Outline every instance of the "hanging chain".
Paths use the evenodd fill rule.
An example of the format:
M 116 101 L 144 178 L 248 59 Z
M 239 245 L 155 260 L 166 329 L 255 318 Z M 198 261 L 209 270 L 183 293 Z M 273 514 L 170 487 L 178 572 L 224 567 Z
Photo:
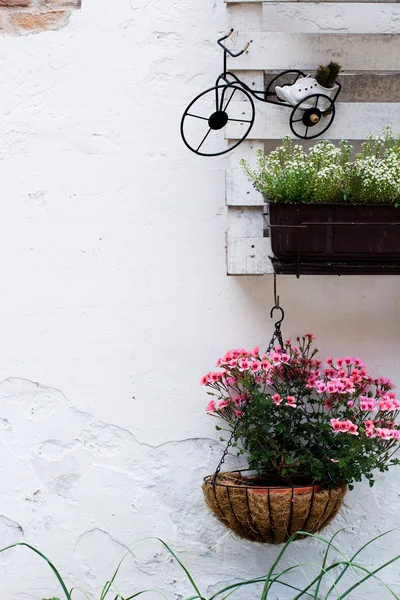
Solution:
M 281 319 L 275 323 L 275 330 L 268 347 L 266 353 L 270 352 L 274 349 L 276 342 L 278 342 L 283 351 L 283 341 L 281 329 L 281 325 L 284 319 L 284 311 L 279 305 L 279 298 L 276 297 L 276 283 L 275 286 L 275 300 L 276 304 L 271 311 L 270 315 L 272 319 L 275 310 L 281 310 Z M 215 483 L 223 465 L 230 448 L 233 444 L 238 428 L 247 408 L 248 404 L 242 408 L 242 415 L 237 420 L 222 456 L 217 467 L 212 480 L 212 484 L 216 484 Z
M 215 484 L 217 478 L 221 470 L 221 468 L 225 461 L 225 459 L 229 451 L 229 449 L 232 445 L 238 428 L 242 418 L 246 409 L 246 407 L 244 407 L 243 413 L 241 417 L 238 418 L 235 425 L 226 447 L 220 460 L 215 472 L 212 480 L 212 484 Z

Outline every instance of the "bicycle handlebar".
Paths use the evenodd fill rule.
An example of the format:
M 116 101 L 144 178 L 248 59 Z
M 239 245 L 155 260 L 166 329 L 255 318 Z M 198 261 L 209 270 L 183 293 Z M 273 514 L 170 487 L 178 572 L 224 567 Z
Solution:
M 229 32 L 224 36 L 218 39 L 217 41 L 218 45 L 223 48 L 223 50 L 227 53 L 232 57 L 237 57 L 241 55 L 245 52 L 246 52 L 249 47 L 252 40 L 246 44 L 242 50 L 237 52 L 234 52 L 228 49 L 222 42 L 231 36 L 234 30 L 232 27 Z

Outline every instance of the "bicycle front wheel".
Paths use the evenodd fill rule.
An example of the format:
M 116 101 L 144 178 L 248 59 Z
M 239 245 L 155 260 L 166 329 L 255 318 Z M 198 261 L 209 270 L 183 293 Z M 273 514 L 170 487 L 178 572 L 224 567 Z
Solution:
M 253 100 L 248 92 L 238 85 L 227 84 L 225 85 L 218 85 L 203 92 L 199 95 L 189 104 L 184 113 L 181 122 L 181 135 L 184 142 L 191 151 L 200 156 L 218 156 L 229 152 L 238 146 L 248 135 L 254 123 L 255 115 L 255 109 Z M 236 125 L 235 143 L 227 148 L 225 133 L 226 128 L 229 123 Z M 235 108 L 235 103 L 241 102 L 239 112 Z

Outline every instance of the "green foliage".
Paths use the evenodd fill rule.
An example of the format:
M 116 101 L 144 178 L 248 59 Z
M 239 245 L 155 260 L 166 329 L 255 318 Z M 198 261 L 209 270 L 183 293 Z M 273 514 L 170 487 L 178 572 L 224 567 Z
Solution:
M 330 73 L 328 66 L 320 65 L 317 71 L 316 76 L 315 78 L 320 85 L 327 88 L 330 87 L 334 87 L 329 85 Z
M 317 71 L 315 78 L 320 85 L 326 88 L 333 88 L 341 70 L 341 66 L 336 62 L 331 62 L 327 65 L 320 65 Z
M 316 144 L 307 152 L 287 136 L 280 147 L 268 154 L 258 149 L 256 169 L 251 169 L 245 160 L 241 160 L 241 165 L 257 190 L 263 194 L 268 201 L 283 203 L 314 203 L 318 202 L 331 203 L 393 204 L 397 206 L 400 200 L 400 135 L 394 136 L 390 128 L 386 128 L 381 136 L 372 136 L 362 145 L 362 152 L 352 157 L 353 148 L 347 141 L 340 141 L 337 147 L 332 142 L 323 141 Z
M 372 544 L 392 532 L 387 532 L 377 536 L 363 546 L 349 558 L 335 541 L 340 531 L 329 540 L 317 535 L 303 532 L 296 532 L 283 547 L 266 574 L 249 580 L 238 581 L 235 577 L 235 583 L 229 584 L 211 595 L 207 600 L 224 600 L 237 591 L 243 593 L 248 588 L 255 588 L 251 597 L 261 600 L 273 600 L 280 585 L 293 592 L 293 600 L 304 598 L 315 600 L 343 600 L 364 584 L 375 581 L 393 598 L 399 598 L 380 578 L 379 573 L 387 567 L 394 564 L 400 559 L 400 554 L 376 567 L 366 568 L 359 561 L 361 553 Z M 309 562 L 302 558 L 301 562 L 296 564 L 286 556 L 299 533 L 324 546 L 320 565 Z M 146 590 L 138 591 L 129 596 L 123 596 L 115 589 L 115 579 L 119 566 L 113 577 L 104 587 L 99 600 L 132 600 L 151 591 L 167 598 L 163 592 L 155 590 Z M 185 574 L 194 592 L 185 600 L 206 600 L 206 596 L 202 594 L 192 575 L 179 558 L 167 544 L 158 538 L 148 538 L 156 540 L 167 550 Z M 16 546 L 25 546 L 43 557 L 48 564 L 52 565 L 49 559 L 36 549 L 24 543 L 19 543 L 0 550 L 2 552 Z M 73 590 L 69 593 L 66 586 L 57 570 L 52 566 L 63 588 L 66 600 L 72 600 Z M 307 576 L 306 568 L 310 568 L 313 574 L 311 578 Z M 81 592 L 89 600 L 93 600 L 93 597 Z M 352 578 L 348 582 L 346 576 L 350 574 Z M 334 552 L 335 558 L 329 557 Z

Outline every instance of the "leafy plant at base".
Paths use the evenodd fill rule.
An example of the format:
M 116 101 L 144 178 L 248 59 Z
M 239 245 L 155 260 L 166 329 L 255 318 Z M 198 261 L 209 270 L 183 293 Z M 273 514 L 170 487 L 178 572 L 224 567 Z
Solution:
M 347 557 L 334 541 L 340 531 L 329 540 L 317 535 L 304 532 L 296 532 L 284 546 L 268 571 L 266 575 L 248 580 L 241 581 L 228 585 L 211 595 L 207 600 L 225 600 L 236 592 L 254 586 L 263 586 L 258 600 L 268 600 L 275 595 L 276 586 L 280 585 L 293 592 L 293 600 L 307 599 L 320 600 L 328 600 L 332 598 L 343 600 L 348 597 L 352 592 L 371 580 L 375 580 L 387 591 L 391 598 L 399 599 L 394 592 L 386 585 L 378 575 L 385 568 L 393 564 L 400 559 L 400 554 L 370 571 L 358 562 L 360 554 L 375 541 L 382 538 L 390 532 L 380 534 L 362 546 L 351 558 Z M 287 552 L 299 534 L 318 541 L 325 546 L 321 565 L 304 562 L 289 566 L 282 565 Z M 113 577 L 105 584 L 99 600 L 133 600 L 147 593 L 155 592 L 166 598 L 165 594 L 156 590 L 146 590 L 138 591 L 127 597 L 115 590 L 115 579 L 119 569 L 121 562 Z M 206 600 L 206 596 L 202 594 L 192 575 L 172 549 L 164 542 L 158 538 L 147 538 L 156 540 L 162 544 L 185 573 L 194 591 L 186 600 Z M 25 546 L 43 558 L 52 569 L 61 585 L 66 600 L 73 600 L 72 596 L 74 589 L 70 592 L 58 571 L 47 557 L 35 548 L 24 543 L 17 543 L 1 550 L 0 552 L 19 546 Z M 305 576 L 306 582 L 303 586 L 296 577 L 296 583 L 287 580 L 287 575 L 292 575 L 299 571 L 305 577 L 304 569 L 308 566 L 319 570 L 310 582 Z M 351 583 L 342 589 L 345 576 L 350 571 L 357 577 L 357 581 Z M 340 558 L 329 562 L 329 555 L 333 550 Z M 93 599 L 78 588 L 74 588 L 80 590 L 88 600 Z
M 255 169 L 251 169 L 245 160 L 241 160 L 241 165 L 254 186 L 269 202 L 290 203 L 332 203 L 391 204 L 398 205 L 400 198 L 400 135 L 394 136 L 390 128 L 386 128 L 381 136 L 370 136 L 362 146 L 362 152 L 352 158 L 353 147 L 346 141 L 339 142 L 338 146 L 326 141 L 319 142 L 307 151 L 287 137 L 277 149 L 267 154 L 261 150 L 257 150 L 257 163 Z
M 318 352 L 313 346 L 314 335 L 308 333 L 293 344 L 288 339 L 282 348 L 278 347 L 264 354 L 257 347 L 250 351 L 243 349 L 230 350 L 216 362 L 221 371 L 208 373 L 201 380 L 213 398 L 206 408 L 207 412 L 225 422 L 229 433 L 235 430 L 235 442 L 241 454 L 246 454 L 249 466 L 267 475 L 293 483 L 301 476 L 306 483 L 323 482 L 342 482 L 350 485 L 366 476 L 372 487 L 374 470 L 387 471 L 390 466 L 400 463 L 393 456 L 399 447 L 400 432 L 395 423 L 400 413 L 400 402 L 395 396 L 392 382 L 384 377 L 371 378 L 360 358 L 346 356 L 335 360 L 329 356 L 325 368 L 317 357 Z

